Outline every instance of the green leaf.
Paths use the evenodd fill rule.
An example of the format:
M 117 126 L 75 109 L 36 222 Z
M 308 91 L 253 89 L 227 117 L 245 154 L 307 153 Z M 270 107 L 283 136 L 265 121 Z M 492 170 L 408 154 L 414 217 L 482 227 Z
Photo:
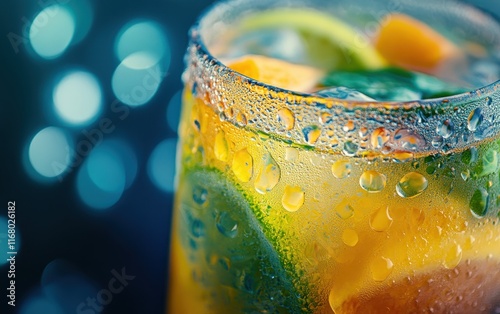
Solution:
M 321 82 L 322 85 L 335 87 L 344 86 L 358 91 L 368 96 L 380 101 L 407 101 L 443 97 L 466 92 L 467 89 L 452 84 L 431 76 L 398 68 L 383 68 L 385 69 L 373 70 L 343 71 L 334 71 L 329 73 Z

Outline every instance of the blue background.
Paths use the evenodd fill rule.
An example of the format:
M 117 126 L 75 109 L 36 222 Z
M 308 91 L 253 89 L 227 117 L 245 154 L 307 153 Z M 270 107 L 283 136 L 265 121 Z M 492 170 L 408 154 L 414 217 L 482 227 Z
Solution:
M 208 0 L 144 0 L 103 1 L 87 0 L 17 1 L 8 0 L 0 13 L 0 114 L 2 171 L 0 185 L 0 313 L 26 314 L 99 313 L 87 303 L 89 298 L 101 297 L 105 304 L 100 313 L 164 313 L 165 304 L 170 224 L 173 196 L 176 132 L 180 102 L 181 77 L 188 30 L 202 10 L 213 2 Z M 136 85 L 124 85 L 120 72 L 129 55 L 142 45 L 148 46 L 161 57 L 153 58 L 164 74 L 148 91 L 147 99 L 128 106 L 120 91 Z M 67 44 L 50 41 L 58 39 L 48 36 L 48 48 L 62 46 L 60 51 L 44 54 L 43 35 L 29 34 L 30 24 L 44 10 L 55 6 L 61 10 L 68 8 L 74 23 L 55 31 L 63 37 L 68 33 L 74 39 Z M 7 201 L 15 201 L 17 246 L 16 269 L 16 308 L 8 307 L 5 293 L 7 286 L 6 223 Z M 71 121 L 75 113 L 60 114 L 54 105 L 55 101 L 63 108 L 82 99 L 94 101 L 97 109 L 87 121 Z M 109 284 L 124 269 L 131 278 L 120 292 L 110 292 Z M 471 1 L 498 16 L 500 8 L 498 0 Z M 43 156 L 61 160 L 56 168 L 43 168 Z M 144 26 L 138 36 L 121 36 L 135 25 Z M 153 72 L 140 72 L 138 84 L 145 84 L 141 79 Z M 54 101 L 58 90 L 62 93 L 61 100 Z M 103 132 L 102 121 L 111 121 Z M 78 153 L 78 148 L 90 148 L 84 153 Z M 71 81 L 71 73 L 81 76 Z M 46 148 L 37 150 L 36 142 Z M 120 46 L 120 41 L 132 40 Z M 49 170 L 64 172 L 51 174 Z M 152 43 L 146 38 L 156 38 Z

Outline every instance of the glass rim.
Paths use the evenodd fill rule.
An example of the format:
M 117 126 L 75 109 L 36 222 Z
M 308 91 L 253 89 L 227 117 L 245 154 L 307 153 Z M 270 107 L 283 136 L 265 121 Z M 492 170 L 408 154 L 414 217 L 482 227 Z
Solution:
M 202 12 L 190 29 L 190 39 L 194 45 L 198 45 L 199 49 L 207 56 L 208 60 L 214 62 L 218 65 L 225 68 L 236 76 L 249 82 L 254 85 L 258 85 L 265 88 L 271 88 L 282 93 L 302 97 L 307 97 L 311 96 L 322 99 L 336 99 L 329 97 L 315 94 L 311 92 L 300 92 L 279 87 L 269 84 L 264 83 L 256 79 L 244 75 L 232 69 L 219 59 L 212 54 L 201 37 L 200 27 L 203 20 L 216 9 L 226 4 L 236 2 L 239 0 L 219 0 L 211 5 Z M 475 96 L 481 95 L 482 96 L 489 93 L 493 93 L 500 87 L 500 79 L 482 86 L 474 88 L 468 91 L 451 95 L 450 96 L 424 99 L 419 99 L 403 101 L 385 101 L 345 100 L 341 101 L 355 105 L 372 104 L 380 103 L 386 105 L 397 107 L 407 107 L 417 104 L 429 104 L 442 103 L 443 99 L 450 102 L 459 101 L 473 100 Z M 452 0 L 445 0 L 445 1 L 473 9 L 478 9 L 474 6 Z M 481 10 L 477 10 L 482 14 L 486 13 Z
M 454 105 L 458 106 L 466 104 L 476 104 L 477 108 L 485 107 L 479 103 L 484 99 L 488 99 L 488 105 L 492 103 L 491 99 L 495 98 L 496 106 L 500 108 L 500 79 L 486 85 L 472 89 L 468 91 L 444 97 L 426 99 L 403 101 L 369 101 L 337 99 L 310 93 L 300 92 L 274 86 L 249 77 L 231 69 L 221 60 L 212 54 L 208 48 L 202 37 L 202 25 L 204 20 L 219 9 L 226 10 L 231 8 L 224 8 L 225 5 L 241 2 L 245 2 L 245 0 L 223 0 L 212 4 L 201 14 L 190 29 L 189 34 L 189 47 L 194 49 L 196 54 L 203 57 L 204 62 L 212 67 L 216 67 L 223 72 L 232 76 L 234 80 L 239 80 L 242 85 L 261 87 L 264 91 L 278 93 L 283 100 L 290 98 L 311 103 L 315 103 L 318 105 L 329 103 L 342 110 L 362 110 L 382 108 L 393 114 L 399 115 L 398 110 L 410 111 L 425 107 L 435 110 L 445 107 L 449 107 Z M 481 139 L 469 140 L 463 140 L 467 145 L 459 145 L 454 147 L 453 151 L 475 143 L 496 137 L 500 134 L 500 127 L 496 127 L 496 130 L 489 129 L 488 135 Z M 474 10 L 480 13 L 497 24 L 500 24 L 500 22 L 492 17 L 488 16 L 485 12 L 473 6 L 452 0 L 445 0 L 444 2 L 453 3 L 465 8 Z M 437 149 L 424 149 L 425 152 L 442 153 L 448 152 Z M 190 49 L 188 48 L 187 59 L 194 57 L 189 55 Z M 419 149 L 411 148 L 410 151 L 422 151 Z M 333 106 L 327 105 L 330 110 Z M 257 131 L 262 128 L 256 127 Z

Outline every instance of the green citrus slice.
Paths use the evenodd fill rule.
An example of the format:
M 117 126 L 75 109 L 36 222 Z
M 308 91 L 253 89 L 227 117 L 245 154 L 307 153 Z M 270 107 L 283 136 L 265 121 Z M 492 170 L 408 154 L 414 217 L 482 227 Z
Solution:
M 267 313 L 304 313 L 300 295 L 296 290 L 289 273 L 283 267 L 281 258 L 264 233 L 263 228 L 254 215 L 252 208 L 254 207 L 244 196 L 242 192 L 217 170 L 197 168 L 184 171 L 179 184 L 179 201 L 178 234 L 189 261 L 189 271 L 197 276 L 198 283 L 207 293 L 203 298 L 213 313 L 248 313 L 252 312 Z
M 289 8 L 287 9 L 274 9 L 251 15 L 243 19 L 241 23 L 241 31 L 248 31 L 261 30 L 273 28 L 288 28 L 296 30 L 301 36 L 305 42 L 307 50 L 309 54 L 311 65 L 327 70 L 340 69 L 377 69 L 386 66 L 387 63 L 375 49 L 369 41 L 354 29 L 342 21 L 322 12 L 303 8 Z

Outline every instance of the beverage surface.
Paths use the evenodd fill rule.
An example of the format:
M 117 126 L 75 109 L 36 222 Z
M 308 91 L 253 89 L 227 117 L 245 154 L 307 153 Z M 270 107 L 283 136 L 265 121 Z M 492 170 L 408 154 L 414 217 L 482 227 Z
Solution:
M 393 132 L 381 127 L 371 130 L 353 120 L 342 121 L 343 137 L 361 137 L 360 144 L 345 145 L 340 154 L 314 146 L 328 126 L 340 123 L 327 107 L 315 126 L 304 125 L 302 129 L 305 144 L 287 138 L 287 132 L 303 122 L 285 106 L 269 113 L 269 119 L 277 119 L 282 126 L 280 136 L 248 126 L 253 119 L 224 107 L 224 116 L 214 110 L 214 98 L 200 85 L 208 85 L 190 73 L 187 77 L 180 131 L 180 154 L 179 181 L 175 204 L 169 310 L 173 313 L 500 313 L 500 159 L 500 140 L 478 138 L 474 145 L 456 151 L 451 143 L 439 153 L 419 153 L 421 138 L 405 129 Z M 319 11 L 286 8 L 269 10 L 245 16 L 234 26 L 236 35 L 220 41 L 214 51 L 230 68 L 252 79 L 281 88 L 330 98 L 370 103 L 440 98 L 462 93 L 498 80 L 498 63 L 490 48 L 454 35 L 445 29 L 436 29 L 406 14 L 387 12 L 370 32 Z M 468 117 L 465 127 L 444 122 L 435 130 L 443 143 L 460 132 L 473 137 L 487 119 L 476 109 Z M 388 144 L 397 141 L 401 144 L 395 150 Z M 240 102 L 253 102 L 251 98 L 240 97 Z M 235 115 L 231 124 L 226 116 Z
M 458 94 L 493 83 L 500 78 L 500 61 L 498 52 L 469 38 L 454 36 L 446 29 L 441 29 L 446 35 L 413 17 L 402 13 L 388 13 L 373 25 L 366 22 L 364 31 L 361 25 L 355 26 L 320 11 L 287 8 L 256 13 L 243 18 L 238 27 L 238 36 L 221 41 L 220 45 L 227 46 L 219 57 L 236 71 L 267 84 L 301 92 L 314 93 L 328 97 L 366 101 L 407 101 L 443 97 Z M 339 87 L 354 90 L 354 93 L 336 93 Z M 368 23 L 371 27 L 370 31 L 365 30 Z

